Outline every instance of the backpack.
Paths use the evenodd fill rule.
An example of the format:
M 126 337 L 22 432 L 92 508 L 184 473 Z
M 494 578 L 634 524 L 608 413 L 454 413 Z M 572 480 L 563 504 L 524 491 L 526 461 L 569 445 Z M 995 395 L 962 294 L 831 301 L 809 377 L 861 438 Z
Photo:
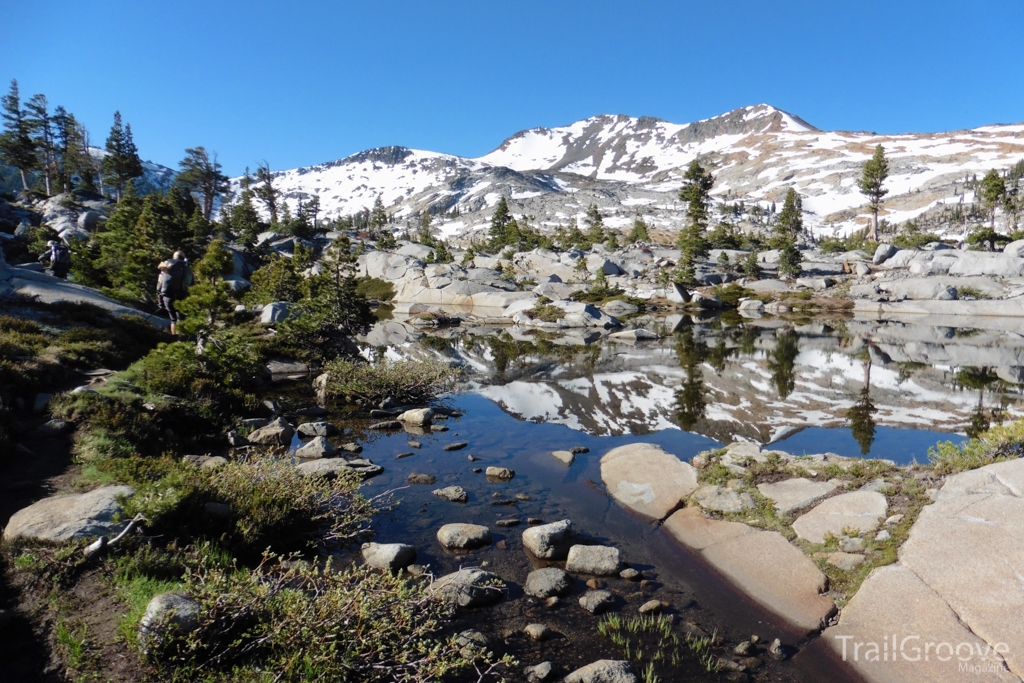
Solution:
M 64 267 L 69 267 L 71 264 L 71 260 L 70 253 L 66 246 L 62 245 L 57 245 L 52 248 L 52 260 L 51 267 L 55 267 L 59 266 Z

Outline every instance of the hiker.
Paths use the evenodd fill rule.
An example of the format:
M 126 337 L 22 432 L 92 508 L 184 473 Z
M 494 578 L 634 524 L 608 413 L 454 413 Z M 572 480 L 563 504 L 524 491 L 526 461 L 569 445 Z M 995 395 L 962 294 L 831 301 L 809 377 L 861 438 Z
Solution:
M 182 320 L 182 316 L 175 308 L 175 301 L 182 299 L 185 295 L 186 277 L 188 273 L 187 261 L 183 252 L 178 251 L 173 254 L 172 259 L 161 262 L 158 267 L 160 272 L 157 283 L 157 294 L 159 306 L 167 311 L 170 321 L 170 331 L 172 335 L 177 335 L 176 324 Z
M 39 262 L 49 261 L 49 269 L 53 276 L 66 280 L 71 263 L 71 259 L 70 252 L 64 244 L 55 240 L 51 240 L 47 242 L 47 251 L 42 254 L 39 258 Z

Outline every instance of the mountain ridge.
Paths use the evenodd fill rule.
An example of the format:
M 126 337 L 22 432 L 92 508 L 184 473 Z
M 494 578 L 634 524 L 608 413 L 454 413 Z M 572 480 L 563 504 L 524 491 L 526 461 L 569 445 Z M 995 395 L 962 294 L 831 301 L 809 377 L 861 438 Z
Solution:
M 398 146 L 374 148 L 321 164 L 274 172 L 274 182 L 289 204 L 319 196 L 323 217 L 338 217 L 368 209 L 380 195 L 388 211 L 409 222 L 423 212 L 433 213 L 438 234 L 448 239 L 475 235 L 485 229 L 494 206 L 502 195 L 512 201 L 514 213 L 528 215 L 535 226 L 547 231 L 581 216 L 590 202 L 604 210 L 610 228 L 623 228 L 639 213 L 657 229 L 673 231 L 683 223 L 682 208 L 676 197 L 686 166 L 696 158 L 708 162 L 717 179 L 711 195 L 719 202 L 742 202 L 767 208 L 791 186 L 803 195 L 808 229 L 819 234 L 846 234 L 866 224 L 866 200 L 855 187 L 860 170 L 878 143 L 885 146 L 890 163 L 889 193 L 881 217 L 894 223 L 949 211 L 948 206 L 975 201 L 968 180 L 993 168 L 1005 170 L 1024 159 L 1024 124 L 993 124 L 963 131 L 895 134 L 821 130 L 798 116 L 766 104 L 756 104 L 690 123 L 676 124 L 655 117 L 600 114 L 565 126 L 529 128 L 512 134 L 489 153 L 475 158 Z M 460 218 L 443 217 L 457 207 Z M 232 181 L 236 193 L 240 178 Z

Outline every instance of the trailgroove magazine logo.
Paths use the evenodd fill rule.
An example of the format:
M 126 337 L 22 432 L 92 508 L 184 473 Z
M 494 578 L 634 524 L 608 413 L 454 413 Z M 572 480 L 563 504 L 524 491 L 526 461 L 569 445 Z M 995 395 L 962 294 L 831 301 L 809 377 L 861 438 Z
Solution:
M 901 637 L 893 633 L 880 641 L 857 641 L 853 635 L 835 635 L 835 639 L 841 642 L 841 654 L 843 661 L 862 662 L 931 662 L 958 662 L 960 671 L 972 673 L 1004 671 L 1003 656 L 1010 652 L 1008 644 L 1000 642 L 993 644 L 983 643 L 936 641 L 927 640 L 917 635 L 906 635 Z

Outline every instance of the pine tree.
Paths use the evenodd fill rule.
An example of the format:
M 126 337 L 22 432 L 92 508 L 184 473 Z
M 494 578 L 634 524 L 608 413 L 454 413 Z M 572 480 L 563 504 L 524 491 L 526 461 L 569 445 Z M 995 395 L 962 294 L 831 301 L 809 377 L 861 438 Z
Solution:
M 29 189 L 27 174 L 35 168 L 37 162 L 35 146 L 30 134 L 30 129 L 21 107 L 19 90 L 17 80 L 12 80 L 9 92 L 0 99 L 4 131 L 0 138 L 0 160 L 19 170 L 23 188 L 26 193 Z
M 637 216 L 631 229 L 625 239 L 626 243 L 631 244 L 640 241 L 646 242 L 650 241 L 649 231 L 649 227 L 643 219 Z
M 92 187 L 92 165 L 88 153 L 85 130 L 72 114 L 66 111 L 64 107 L 56 106 L 52 117 L 54 129 L 54 145 L 58 164 L 57 169 L 57 181 L 65 193 L 71 191 L 73 176 L 78 175 L 84 188 Z
M 227 176 L 221 172 L 221 166 L 218 162 L 216 152 L 211 156 L 203 146 L 185 149 L 186 157 L 179 162 L 179 173 L 175 181 L 189 189 L 197 198 L 201 205 L 203 219 L 210 221 L 213 209 L 216 199 L 228 190 L 229 185 Z
M 777 220 L 772 241 L 773 247 L 779 250 L 779 274 L 786 278 L 794 278 L 800 276 L 802 257 L 796 245 L 797 237 L 803 232 L 802 213 L 802 201 L 799 195 L 793 188 L 789 188 L 785 197 L 783 209 Z
M 188 292 L 188 297 L 181 302 L 180 309 L 186 318 L 181 328 L 185 333 L 205 335 L 210 333 L 217 323 L 231 313 L 234 307 L 230 288 L 223 278 L 234 271 L 234 257 L 223 241 L 215 238 L 208 245 L 203 256 L 195 265 L 193 269 L 196 280 Z M 198 209 L 194 215 L 200 220 L 205 220 Z
M 369 226 L 372 233 L 376 236 L 388 225 L 388 216 L 382 199 L 382 195 L 378 194 L 376 198 L 370 215 Z
M 759 262 L 758 253 L 755 249 L 749 252 L 742 265 L 742 271 L 745 277 L 755 280 L 761 279 L 761 270 Z
M 45 190 L 47 196 L 52 196 L 52 180 L 57 172 L 57 163 L 54 142 L 53 120 L 49 112 L 47 97 L 41 94 L 35 94 L 26 104 L 24 115 L 37 155 L 36 167 L 42 170 Z
M 255 191 L 255 196 L 263 201 L 270 217 L 270 227 L 273 229 L 277 227 L 279 222 L 278 205 L 278 194 L 276 189 L 273 185 L 273 174 L 265 161 L 258 165 L 256 175 L 256 181 L 259 185 Z
M 451 263 L 455 260 L 444 240 L 439 240 L 434 251 L 434 256 L 433 263 L 444 264 Z
M 245 187 L 237 204 L 231 207 L 230 214 L 230 226 L 231 230 L 240 242 L 250 249 L 254 246 L 261 228 L 258 214 L 252 203 L 253 192 L 250 188 Z
M 878 242 L 878 214 L 881 207 L 882 198 L 889 192 L 882 187 L 888 176 L 888 163 L 882 145 L 878 145 L 871 159 L 865 163 L 859 183 L 860 192 L 868 198 L 870 209 L 872 213 L 872 221 L 869 239 Z
M 677 243 L 681 251 L 680 259 L 677 265 L 676 280 L 679 284 L 692 285 L 696 283 L 696 275 L 695 271 L 697 262 L 706 259 L 708 255 L 708 246 L 705 234 L 708 224 L 710 204 L 710 190 L 714 183 L 714 177 L 702 166 L 698 160 L 694 160 L 689 166 L 684 176 L 684 184 L 679 193 L 680 199 L 687 204 L 686 216 L 687 224 L 680 233 Z
M 434 246 L 435 241 L 431 233 L 431 225 L 432 221 L 430 213 L 427 211 L 423 211 L 420 217 L 419 226 L 417 234 L 417 241 L 422 244 L 429 246 Z
M 592 244 L 597 244 L 602 243 L 607 239 L 604 230 L 603 216 L 595 203 L 591 203 L 588 207 L 584 218 L 584 222 L 587 227 L 587 237 Z
M 123 125 L 120 111 L 115 111 L 113 124 L 105 144 L 107 155 L 103 160 L 102 171 L 104 177 L 114 186 L 116 199 L 120 201 L 127 182 L 143 175 L 143 167 L 132 137 L 130 125 Z
M 1004 180 L 997 170 L 992 169 L 986 173 L 980 184 L 980 197 L 985 208 L 989 211 L 990 221 L 990 227 L 994 230 L 995 215 L 996 209 L 1004 199 L 1006 195 L 1006 185 Z
M 492 216 L 489 232 L 489 248 L 493 251 L 498 251 L 508 243 L 506 229 L 509 223 L 513 220 L 511 212 L 509 210 L 506 198 L 502 196 L 499 201 Z

